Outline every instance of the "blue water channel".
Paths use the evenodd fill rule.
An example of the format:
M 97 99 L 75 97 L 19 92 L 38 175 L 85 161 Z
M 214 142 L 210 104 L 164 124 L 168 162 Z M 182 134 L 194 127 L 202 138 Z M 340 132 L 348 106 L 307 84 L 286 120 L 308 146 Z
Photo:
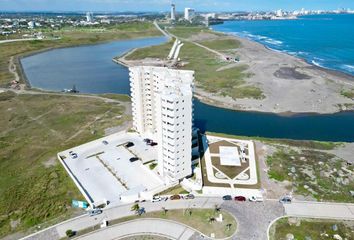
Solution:
M 56 49 L 30 56 L 21 60 L 24 71 L 32 87 L 48 90 L 60 91 L 65 88 L 70 88 L 75 84 L 77 89 L 84 93 L 114 93 L 129 94 L 129 77 L 127 68 L 112 62 L 112 58 L 134 48 L 160 44 L 166 41 L 166 38 L 159 37 L 122 41 L 117 41 L 108 43 L 76 47 Z M 235 111 L 215 107 L 204 104 L 194 99 L 194 124 L 202 130 L 238 135 L 278 138 L 303 139 L 354 142 L 354 112 L 347 112 L 325 115 L 316 115 L 308 114 L 304 115 L 282 116 L 264 113 Z

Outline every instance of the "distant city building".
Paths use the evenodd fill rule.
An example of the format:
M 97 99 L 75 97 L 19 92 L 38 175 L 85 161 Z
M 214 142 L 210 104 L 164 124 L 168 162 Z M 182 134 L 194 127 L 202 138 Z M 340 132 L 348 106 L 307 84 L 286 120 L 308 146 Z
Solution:
M 279 17 L 283 17 L 284 15 L 283 11 L 280 9 L 276 11 L 276 16 Z
M 36 24 L 34 21 L 30 21 L 26 24 L 28 24 L 28 28 L 32 29 L 35 28 Z
M 184 18 L 189 21 L 193 20 L 192 19 L 195 15 L 195 10 L 191 8 L 185 8 L 184 14 Z
M 90 23 L 92 23 L 94 21 L 93 14 L 92 12 L 87 12 L 86 15 L 86 21 Z
M 130 79 L 132 102 L 133 125 L 140 135 L 147 138 L 156 139 L 158 144 L 158 172 L 168 182 L 172 182 L 177 181 L 191 174 L 192 138 L 192 119 L 193 105 L 192 101 L 193 89 L 194 71 L 168 69 L 164 67 L 137 66 L 129 68 L 130 72 Z
M 171 20 L 174 21 L 176 20 L 176 13 L 175 4 L 171 4 Z

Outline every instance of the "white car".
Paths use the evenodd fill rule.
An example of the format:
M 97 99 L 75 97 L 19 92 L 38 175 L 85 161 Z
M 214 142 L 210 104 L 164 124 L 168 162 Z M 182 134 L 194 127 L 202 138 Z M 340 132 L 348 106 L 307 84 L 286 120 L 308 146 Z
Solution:
M 162 198 L 159 196 L 155 196 L 152 198 L 152 202 L 158 202 L 162 201 Z
M 262 196 L 251 196 L 249 199 L 249 201 L 254 202 L 263 202 L 264 200 Z

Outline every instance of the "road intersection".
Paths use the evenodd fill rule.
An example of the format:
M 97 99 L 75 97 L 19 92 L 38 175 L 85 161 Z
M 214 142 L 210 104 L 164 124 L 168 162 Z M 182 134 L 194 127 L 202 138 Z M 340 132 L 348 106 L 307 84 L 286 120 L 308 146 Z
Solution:
M 138 204 L 148 212 L 155 211 L 161 211 L 162 208 L 171 209 L 206 208 L 214 208 L 218 206 L 234 215 L 238 223 L 237 232 L 231 239 L 266 239 L 268 227 L 275 219 L 284 216 L 319 218 L 349 220 L 354 220 L 354 204 L 326 203 L 295 201 L 293 203 L 284 205 L 275 200 L 267 200 L 259 203 L 245 202 L 224 201 L 219 197 L 197 197 L 194 199 L 184 200 L 164 201 L 152 203 L 153 202 L 143 202 Z M 86 214 L 63 222 L 23 238 L 27 240 L 38 239 L 59 239 L 66 236 L 65 233 L 67 229 L 80 230 L 94 226 L 101 223 L 103 219 L 109 220 L 117 219 L 135 214 L 131 209 L 131 203 L 119 206 L 105 209 L 101 215 L 91 217 Z M 155 234 L 169 236 L 170 230 L 169 226 L 163 224 L 161 219 L 159 231 Z M 131 227 L 136 235 L 144 234 L 144 228 Z M 117 235 L 111 239 L 122 237 L 124 232 L 117 232 Z M 196 239 L 201 234 L 195 233 L 190 239 Z M 150 224 L 148 220 L 144 226 Z M 130 228 L 129 224 L 124 226 Z M 179 229 L 181 226 L 174 226 Z M 129 232 L 130 236 L 134 232 Z M 148 233 L 153 235 L 153 232 Z

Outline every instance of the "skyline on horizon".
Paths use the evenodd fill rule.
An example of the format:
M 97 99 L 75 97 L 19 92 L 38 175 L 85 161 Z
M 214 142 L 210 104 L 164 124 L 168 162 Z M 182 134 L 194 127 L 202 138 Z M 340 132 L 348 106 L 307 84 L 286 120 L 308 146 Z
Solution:
M 120 12 L 129 12 L 127 11 L 141 12 L 145 11 L 149 12 L 153 11 L 154 12 L 169 11 L 169 9 L 171 2 L 176 3 L 176 10 L 179 12 L 183 11 L 184 7 L 189 7 L 194 8 L 198 11 L 270 11 L 278 9 L 282 9 L 288 11 L 298 10 L 302 8 L 309 10 L 332 10 L 346 8 L 354 9 L 354 1 L 350 0 L 341 0 L 337 1 L 329 0 L 299 0 L 295 1 L 291 0 L 268 0 L 265 4 L 264 0 L 250 0 L 244 1 L 225 0 L 221 2 L 213 0 L 181 0 L 177 1 L 165 0 L 152 0 L 148 1 L 140 0 L 136 0 L 133 2 L 129 0 L 53 0 L 0 0 L 0 11 L 48 11 L 52 12 L 59 11 L 75 11 Z M 138 11 L 135 6 L 140 6 Z

